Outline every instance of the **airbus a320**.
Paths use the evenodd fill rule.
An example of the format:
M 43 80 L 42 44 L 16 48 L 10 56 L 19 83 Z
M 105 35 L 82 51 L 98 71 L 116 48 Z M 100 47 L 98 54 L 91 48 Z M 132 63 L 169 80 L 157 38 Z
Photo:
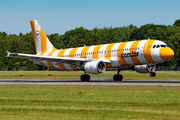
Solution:
M 7 51 L 8 54 L 7 57 L 18 58 L 28 59 L 30 61 L 40 65 L 52 68 L 59 70 L 72 71 L 84 71 L 85 74 L 80 76 L 81 81 L 89 81 L 91 76 L 86 73 L 95 74 L 99 74 L 104 72 L 108 69 L 112 69 L 116 68 L 118 73 L 114 75 L 113 78 L 114 81 L 123 81 L 123 75 L 119 74 L 122 69 L 126 67 L 130 66 L 140 73 L 150 73 L 151 78 L 157 75 L 154 71 L 157 63 L 165 62 L 170 59 L 174 56 L 174 51 L 163 42 L 159 40 L 141 40 L 126 42 L 115 43 L 96 45 L 80 47 L 63 49 L 59 50 L 54 47 L 49 40 L 36 20 L 30 21 L 36 50 L 36 54 L 11 53 Z

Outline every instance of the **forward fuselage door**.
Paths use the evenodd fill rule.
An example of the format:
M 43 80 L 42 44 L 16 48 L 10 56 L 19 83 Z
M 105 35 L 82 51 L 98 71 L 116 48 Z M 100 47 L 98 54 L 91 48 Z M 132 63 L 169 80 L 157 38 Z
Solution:
M 145 55 L 146 53 L 148 42 L 149 41 L 144 41 L 140 43 L 140 53 L 141 55 Z

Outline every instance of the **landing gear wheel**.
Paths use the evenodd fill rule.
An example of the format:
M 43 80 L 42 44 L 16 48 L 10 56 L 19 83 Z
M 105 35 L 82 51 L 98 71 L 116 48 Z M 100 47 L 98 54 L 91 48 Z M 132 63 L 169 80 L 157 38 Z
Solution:
M 117 74 L 113 76 L 113 80 L 116 81 L 122 81 L 123 80 L 123 76 L 120 74 L 119 74 L 121 69 L 118 68 L 117 70 Z
M 116 81 L 122 81 L 123 80 L 123 76 L 120 74 L 116 74 L 115 76 L 114 74 L 113 80 Z
M 155 77 L 156 75 L 156 73 L 155 72 L 151 72 L 150 75 L 151 77 Z
M 82 74 L 84 75 L 81 75 L 81 81 L 89 81 L 90 79 L 90 75 L 86 74 Z

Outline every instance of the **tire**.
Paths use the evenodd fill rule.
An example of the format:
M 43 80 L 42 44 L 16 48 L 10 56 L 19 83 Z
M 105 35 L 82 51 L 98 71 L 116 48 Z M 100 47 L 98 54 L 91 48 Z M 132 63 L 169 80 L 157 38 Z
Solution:
M 86 81 L 89 81 L 90 79 L 90 75 L 85 75 L 86 77 Z
M 155 77 L 156 75 L 156 73 L 155 72 L 151 72 L 150 75 L 151 77 Z
M 117 81 L 117 75 L 114 75 L 113 78 L 114 81 Z
M 81 75 L 81 79 L 80 77 L 81 81 L 85 81 L 86 79 L 85 75 Z
M 113 80 L 116 81 L 122 81 L 123 80 L 123 76 L 119 74 L 120 75 L 115 74 L 117 75 L 114 75 Z
M 123 80 L 123 76 L 122 75 L 118 75 L 118 80 L 121 81 Z
M 82 76 L 81 74 L 81 79 L 80 77 L 81 81 L 89 81 L 90 79 L 90 75 L 85 74 L 87 75 L 85 75 L 84 73 Z

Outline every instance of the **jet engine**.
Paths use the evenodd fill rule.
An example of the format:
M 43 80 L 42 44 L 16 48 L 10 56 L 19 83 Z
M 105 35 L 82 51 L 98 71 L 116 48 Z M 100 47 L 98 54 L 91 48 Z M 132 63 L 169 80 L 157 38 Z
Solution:
M 134 66 L 136 72 L 141 73 L 148 73 L 152 72 L 156 69 L 156 65 L 154 64 L 150 65 L 144 64 L 146 65 L 138 65 Z
M 106 64 L 104 62 L 100 61 L 93 61 L 91 62 L 86 62 L 84 66 L 84 70 L 88 73 L 95 74 L 103 73 L 106 69 Z

